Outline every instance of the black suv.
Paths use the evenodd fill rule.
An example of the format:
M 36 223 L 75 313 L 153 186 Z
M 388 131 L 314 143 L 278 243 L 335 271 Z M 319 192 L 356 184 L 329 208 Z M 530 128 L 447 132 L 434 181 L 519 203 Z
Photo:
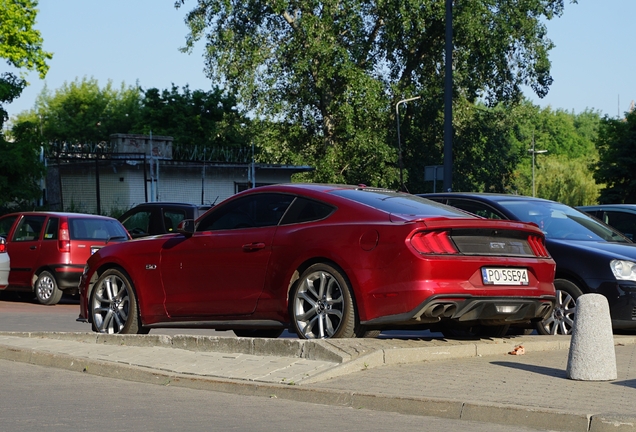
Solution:
M 153 235 L 168 234 L 166 233 L 176 232 L 177 225 L 184 219 L 196 219 L 213 206 L 209 205 L 199 205 L 187 203 L 169 202 L 151 202 L 140 204 L 130 209 L 120 217 L 118 219 L 128 231 L 132 238 L 137 238 Z

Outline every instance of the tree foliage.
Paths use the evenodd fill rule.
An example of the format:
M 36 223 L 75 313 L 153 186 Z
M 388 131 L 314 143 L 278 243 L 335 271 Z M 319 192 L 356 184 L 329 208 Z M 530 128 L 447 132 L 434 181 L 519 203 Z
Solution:
M 594 176 L 597 182 L 605 185 L 600 193 L 599 202 L 604 203 L 636 203 L 636 177 L 634 173 L 636 169 L 636 111 L 628 112 L 624 119 L 613 119 L 606 116 L 601 120 L 598 138 L 596 142 L 600 158 L 595 166 Z
M 443 98 L 445 6 L 444 0 L 330 0 L 303 2 L 292 0 L 198 0 L 186 19 L 190 31 L 186 41 L 186 50 L 200 39 L 206 39 L 206 63 L 209 76 L 238 95 L 245 107 L 266 120 L 278 122 L 285 138 L 284 147 L 301 155 L 304 162 L 317 167 L 312 179 L 323 181 L 337 181 L 395 186 L 398 178 L 394 107 L 399 100 L 417 95 L 423 99 L 404 115 L 405 156 L 417 157 L 422 151 L 430 155 L 439 143 L 441 102 Z M 475 101 L 480 98 L 492 106 L 503 101 L 519 100 L 522 85 L 529 85 L 541 96 L 545 95 L 551 83 L 548 54 L 552 46 L 542 20 L 562 14 L 563 0 L 466 0 L 456 3 L 453 11 L 455 100 Z M 262 139 L 267 154 L 281 153 L 273 148 L 279 143 Z M 419 161 L 411 158 L 406 167 L 411 171 L 417 170 Z M 185 4 L 185 0 L 178 0 L 177 7 Z M 416 127 L 410 127 L 411 120 L 417 122 Z
M 37 125 L 38 135 L 25 135 L 17 140 L 28 138 L 55 148 L 64 144 L 76 144 L 108 142 L 111 134 L 119 133 L 167 135 L 174 137 L 175 150 L 186 153 L 211 147 L 233 147 L 246 145 L 246 134 L 242 126 L 247 120 L 236 108 L 236 101 L 217 89 L 207 92 L 201 90 L 191 91 L 187 85 L 182 89 L 173 85 L 171 89 L 160 90 L 155 88 L 145 90 L 137 86 L 127 86 L 123 83 L 117 88 L 110 81 L 102 88 L 94 78 L 82 78 L 66 84 L 52 92 L 46 88 L 38 95 L 34 109 L 18 114 L 13 122 L 15 130 L 27 125 Z
M 24 71 L 37 71 L 42 79 L 48 71 L 47 61 L 53 56 L 42 49 L 43 40 L 39 32 L 34 27 L 37 14 L 37 0 L 0 0 L 0 57 L 6 61 L 7 65 L 22 72 L 18 75 L 12 71 L 7 71 L 0 74 L 0 130 L 4 129 L 4 123 L 8 118 L 8 114 L 3 105 L 12 102 L 20 95 L 27 84 L 24 78 Z M 36 183 L 43 171 L 43 165 L 38 161 L 39 146 L 23 145 L 18 142 L 7 141 L 4 133 L 0 131 L 0 206 L 21 205 L 39 196 L 40 192 Z M 31 128 L 26 127 L 16 131 L 19 136 L 26 135 Z
M 191 91 L 187 85 L 181 89 L 173 84 L 172 88 L 160 91 L 155 88 L 147 89 L 143 94 L 141 114 L 135 129 L 139 132 L 173 136 L 176 150 L 182 153 L 200 154 L 204 148 L 225 147 L 247 147 L 247 137 L 244 125 L 248 121 L 244 115 L 237 110 L 235 98 L 225 95 L 219 88 L 207 92 L 200 90 Z
M 26 120 L 40 125 L 41 141 L 49 143 L 96 143 L 108 140 L 111 133 L 127 133 L 132 132 L 140 116 L 141 100 L 139 89 L 135 87 L 127 87 L 122 83 L 118 89 L 110 81 L 101 89 L 96 79 L 83 77 L 70 83 L 66 82 L 61 88 L 51 91 L 45 87 L 36 99 L 35 108 L 17 115 L 14 124 L 19 124 Z

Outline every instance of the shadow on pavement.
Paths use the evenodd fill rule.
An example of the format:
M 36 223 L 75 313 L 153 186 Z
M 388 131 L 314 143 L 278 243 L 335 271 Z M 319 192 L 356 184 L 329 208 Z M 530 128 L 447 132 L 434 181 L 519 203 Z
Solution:
M 565 370 L 558 369 L 554 368 L 520 363 L 510 362 L 494 361 L 489 364 L 500 366 L 526 371 L 552 377 L 559 378 L 567 379 L 566 372 Z

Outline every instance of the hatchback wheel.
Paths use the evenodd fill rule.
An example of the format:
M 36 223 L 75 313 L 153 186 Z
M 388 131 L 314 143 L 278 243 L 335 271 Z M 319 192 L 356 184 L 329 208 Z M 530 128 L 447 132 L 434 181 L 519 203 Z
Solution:
M 576 310 L 576 301 L 583 293 L 576 284 L 564 279 L 555 279 L 554 284 L 556 292 L 556 302 L 552 313 L 548 318 L 537 324 L 537 330 L 539 334 L 546 335 L 567 335 L 571 334 Z
M 61 299 L 63 293 L 58 287 L 55 277 L 49 271 L 44 271 L 39 274 L 34 286 L 35 295 L 39 303 L 46 305 L 53 305 L 58 303 Z
M 89 305 L 92 322 L 93 330 L 100 333 L 147 334 L 150 330 L 142 327 L 138 311 L 138 305 L 132 284 L 127 276 L 122 272 L 116 269 L 111 269 L 106 271 L 100 276 L 93 289 Z
M 355 328 L 356 316 L 349 282 L 341 271 L 330 265 L 321 263 L 310 266 L 301 276 L 293 288 L 290 303 L 292 323 L 298 336 L 305 339 L 342 338 L 356 337 Z

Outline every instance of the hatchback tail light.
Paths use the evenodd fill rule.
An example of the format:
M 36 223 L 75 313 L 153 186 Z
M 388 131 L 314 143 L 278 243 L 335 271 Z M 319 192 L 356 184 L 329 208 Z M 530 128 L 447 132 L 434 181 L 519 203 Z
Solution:
M 448 231 L 433 231 L 429 232 L 418 232 L 411 237 L 410 241 L 415 250 L 423 254 L 457 254 L 458 250 L 448 236 Z
M 58 248 L 60 252 L 70 252 L 70 237 L 68 223 L 67 221 L 62 221 L 60 225 L 58 236 Z
M 6 240 L 4 238 L 0 238 L 0 253 L 6 253 Z

